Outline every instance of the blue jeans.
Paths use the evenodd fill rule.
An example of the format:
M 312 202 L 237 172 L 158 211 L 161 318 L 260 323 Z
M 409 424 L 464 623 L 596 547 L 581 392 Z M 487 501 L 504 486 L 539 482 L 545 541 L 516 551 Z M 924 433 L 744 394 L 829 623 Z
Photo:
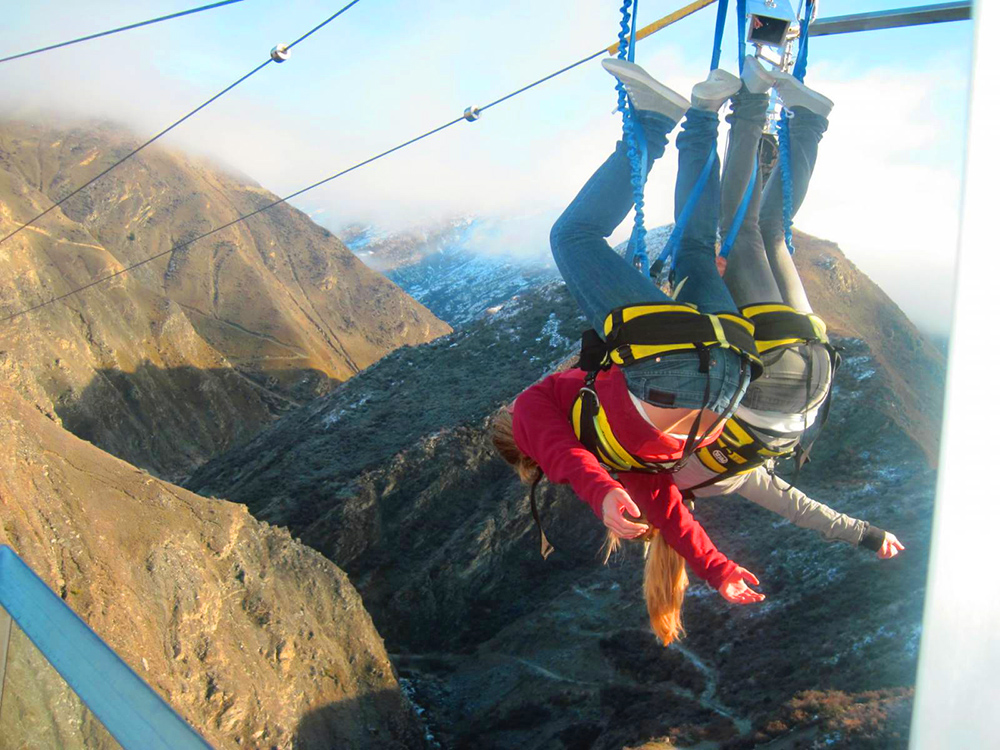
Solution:
M 567 287 L 596 331 L 603 336 L 604 322 L 610 311 L 626 305 L 675 301 L 609 247 L 606 240 L 633 208 L 631 172 L 626 145 L 619 141 L 613 154 L 601 165 L 553 226 L 550 237 L 553 256 Z M 696 304 L 702 312 L 736 312 L 735 305 L 716 268 L 714 247 L 718 219 L 719 173 L 717 165 L 691 220 L 679 252 L 678 267 L 683 267 L 688 278 L 676 300 Z M 623 368 L 630 389 L 639 399 L 648 400 L 650 388 L 675 396 L 670 406 L 695 409 L 704 407 L 706 374 L 699 371 L 700 361 L 697 355 L 684 353 Z M 683 206 L 710 152 L 718 126 L 717 114 L 690 109 L 677 145 L 680 152 L 676 204 Z M 728 350 L 713 350 L 709 369 L 710 393 L 709 409 L 721 413 L 746 389 L 739 356 Z M 665 152 L 666 136 L 677 123 L 665 119 L 644 123 L 651 169 L 655 160 Z

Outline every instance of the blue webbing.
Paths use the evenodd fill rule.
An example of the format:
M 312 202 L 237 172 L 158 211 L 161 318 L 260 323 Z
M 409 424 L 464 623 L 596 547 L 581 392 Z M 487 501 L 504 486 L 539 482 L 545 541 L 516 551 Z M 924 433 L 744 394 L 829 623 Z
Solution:
M 656 264 L 669 273 L 676 261 L 676 252 L 692 213 L 700 198 L 717 157 L 717 140 L 711 153 L 703 168 L 695 185 L 688 197 L 680 216 L 675 218 L 674 226 Z M 718 69 L 721 56 L 722 41 L 725 25 L 725 20 L 728 10 L 728 0 L 719 0 L 712 59 L 710 70 Z
M 753 190 L 758 173 L 759 159 L 755 158 L 752 172 L 749 183 L 729 229 L 720 250 L 720 256 L 727 259 L 729 254 L 741 228 L 747 212 L 753 194 Z
M 791 169 L 791 154 L 788 110 L 784 106 L 778 124 L 779 158 L 782 187 L 782 214 L 785 242 L 789 254 L 794 254 L 795 250 L 792 240 L 793 179 Z M 792 74 L 800 81 L 804 80 L 807 65 L 808 47 L 808 29 L 813 10 L 814 0 L 806 0 L 805 13 L 800 23 L 799 51 Z
M 631 167 L 631 184 L 633 189 L 635 209 L 635 216 L 633 229 L 625 259 L 634 265 L 644 274 L 648 274 L 649 261 L 645 242 L 646 232 L 644 224 L 644 189 L 648 168 L 648 157 L 646 140 L 641 127 L 633 116 L 624 86 L 619 82 L 615 85 L 618 92 L 618 109 L 623 115 L 623 139 L 627 146 L 627 152 Z M 638 0 L 624 0 L 619 35 L 619 58 L 634 61 L 635 51 L 636 14 Z M 629 36 L 630 6 L 632 10 L 631 38 Z
M 755 158 L 752 174 L 726 237 L 723 242 L 720 251 L 720 257 L 727 258 L 743 224 L 752 196 L 758 172 L 759 160 Z M 741 76 L 743 72 L 746 53 L 746 0 L 737 0 L 736 6 L 738 30 L 738 62 Z
M 0 603 L 18 626 L 90 710 L 125 750 L 211 750 L 210 745 L 201 737 L 47 586 L 9 547 L 0 545 Z
M 720 63 L 725 20 L 728 10 L 728 0 L 720 0 L 717 13 L 713 51 L 710 68 L 710 70 L 714 70 L 718 68 Z

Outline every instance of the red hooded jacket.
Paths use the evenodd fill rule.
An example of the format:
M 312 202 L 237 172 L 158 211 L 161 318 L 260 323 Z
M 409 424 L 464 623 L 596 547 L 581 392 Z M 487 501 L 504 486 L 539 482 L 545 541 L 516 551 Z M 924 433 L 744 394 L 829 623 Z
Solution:
M 613 489 L 622 488 L 629 494 L 651 524 L 663 534 L 665 540 L 687 561 L 694 573 L 716 588 L 737 566 L 718 550 L 684 504 L 670 473 L 620 472 L 614 479 L 592 453 L 579 442 L 568 416 L 587 375 L 582 370 L 574 369 L 552 375 L 524 391 L 516 400 L 513 415 L 513 434 L 519 449 L 538 463 L 551 482 L 567 484 L 602 518 L 602 500 Z M 631 453 L 650 461 L 673 461 L 682 455 L 685 441 L 660 432 L 639 413 L 629 395 L 624 377 L 617 366 L 597 376 L 595 389 L 617 439 Z M 710 434 L 701 444 L 711 443 L 716 437 Z

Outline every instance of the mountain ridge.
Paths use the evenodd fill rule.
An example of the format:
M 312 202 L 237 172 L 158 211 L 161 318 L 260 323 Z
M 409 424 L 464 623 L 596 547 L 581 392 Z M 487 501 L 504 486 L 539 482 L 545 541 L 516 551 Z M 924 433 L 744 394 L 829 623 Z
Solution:
M 387 280 L 365 268 L 336 238 L 289 204 L 282 204 L 184 248 L 176 246 L 278 199 L 257 184 L 153 144 L 0 247 L 5 284 L 0 287 L 0 311 L 10 314 L 165 251 L 168 256 L 9 322 L 0 329 L 1 363 L 15 387 L 52 417 L 122 457 L 165 476 L 183 476 L 204 459 L 267 424 L 276 415 L 344 381 L 400 344 L 424 342 L 451 329 Z M 137 145 L 134 136 L 114 126 L 46 126 L 8 119 L 0 122 L 0 231 L 7 233 L 113 163 Z M 190 392 L 210 394 L 205 415 L 189 411 L 184 418 L 197 424 L 194 440 L 166 418 L 169 434 L 160 439 L 135 426 L 133 412 L 142 411 L 155 423 L 169 416 L 159 403 L 183 403 Z M 112 384 L 102 373 L 123 373 Z

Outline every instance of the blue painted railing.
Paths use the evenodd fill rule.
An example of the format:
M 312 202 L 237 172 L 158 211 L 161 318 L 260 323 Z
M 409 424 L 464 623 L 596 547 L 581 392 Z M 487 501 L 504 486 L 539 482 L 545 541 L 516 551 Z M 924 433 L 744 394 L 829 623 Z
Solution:
M 98 636 L 7 546 L 0 545 L 0 603 L 17 625 L 121 746 L 126 750 L 212 750 L 210 745 L 193 729 Z M 7 698 L 16 686 L 6 685 Z

